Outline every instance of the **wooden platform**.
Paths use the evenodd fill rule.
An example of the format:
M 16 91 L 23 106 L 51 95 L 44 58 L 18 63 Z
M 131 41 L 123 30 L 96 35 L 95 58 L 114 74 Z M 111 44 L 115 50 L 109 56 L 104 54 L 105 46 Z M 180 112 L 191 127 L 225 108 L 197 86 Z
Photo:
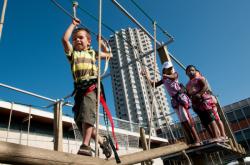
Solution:
M 114 158 L 106 160 L 99 158 L 82 156 L 73 154 L 55 151 L 38 148 L 27 146 L 6 142 L 0 141 L 0 162 L 3 163 L 19 164 L 34 165 L 42 165 L 46 164 L 51 165 L 70 165 L 68 164 L 75 165 L 113 165 L 117 163 Z M 182 151 L 187 149 L 189 147 L 184 143 L 179 141 L 179 143 L 161 147 L 145 151 L 138 152 L 126 155 L 120 156 L 121 163 L 118 165 L 123 165 L 134 164 L 142 162 L 146 160 L 154 159 L 166 155 Z
M 192 156 L 208 154 L 223 151 L 225 153 L 230 154 L 230 153 L 232 154 L 241 156 L 243 154 L 241 153 L 240 153 L 231 148 L 232 147 L 228 144 L 230 143 L 220 143 L 216 142 L 218 143 L 212 143 L 196 147 L 190 147 L 186 150 L 185 150 L 188 156 L 192 158 Z M 178 160 L 182 158 L 183 157 L 183 153 L 179 152 L 180 153 L 176 153 L 170 154 L 161 158 L 164 160 L 166 159 L 171 160 Z

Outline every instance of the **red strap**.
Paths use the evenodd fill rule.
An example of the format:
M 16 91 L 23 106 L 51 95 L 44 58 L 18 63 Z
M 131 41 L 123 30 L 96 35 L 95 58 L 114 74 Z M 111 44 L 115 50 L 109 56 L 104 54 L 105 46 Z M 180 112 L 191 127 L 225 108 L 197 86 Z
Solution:
M 85 91 L 84 96 L 86 96 L 86 95 L 94 90 L 95 90 L 96 86 L 96 84 L 95 84 L 91 85 L 91 86 L 87 88 L 86 93 Z
M 102 105 L 106 113 L 111 125 L 113 138 L 114 138 L 116 149 L 117 150 L 119 149 L 118 144 L 115 133 L 114 128 L 114 123 L 112 117 L 112 116 L 108 107 L 102 93 L 100 95 L 100 102 Z M 85 97 L 86 95 L 94 90 L 95 90 L 96 86 L 96 84 L 91 85 L 89 88 L 88 88 L 84 94 Z
M 120 149 L 118 148 L 118 144 L 114 130 L 114 123 L 112 117 L 112 116 L 108 107 L 102 94 L 100 96 L 100 101 L 106 113 L 111 125 L 112 130 L 112 134 L 115 142 L 116 150 Z

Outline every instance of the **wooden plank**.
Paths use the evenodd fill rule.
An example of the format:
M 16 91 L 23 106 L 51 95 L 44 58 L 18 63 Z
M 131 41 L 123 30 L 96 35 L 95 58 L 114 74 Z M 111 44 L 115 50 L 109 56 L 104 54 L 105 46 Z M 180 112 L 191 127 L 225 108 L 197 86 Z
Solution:
M 34 165 L 87 165 L 102 165 L 107 161 L 102 159 L 98 158 L 83 156 L 60 152 L 44 149 L 26 146 L 7 142 L 1 142 L 0 140 L 0 162 L 3 163 L 17 164 Z
M 161 46 L 163 47 L 159 47 L 157 50 L 160 58 L 160 60 L 162 64 L 166 61 L 171 61 L 171 58 L 170 57 L 166 46 Z
M 63 137 L 62 120 L 62 103 L 63 102 L 59 101 L 54 104 L 54 150 L 57 151 L 61 151 L 62 153 L 63 149 Z
M 190 148 L 186 150 L 186 152 L 189 156 L 190 157 L 193 159 L 192 155 L 195 155 L 196 153 L 203 154 L 207 154 L 220 151 L 223 151 L 231 153 L 240 154 L 237 150 L 232 149 L 230 145 L 226 143 L 210 143 L 212 144 L 208 144 L 193 148 Z M 179 159 L 180 155 L 182 158 L 182 153 L 175 153 L 173 154 L 169 154 L 171 155 L 164 156 L 164 159 Z
M 145 131 L 141 126 L 140 128 L 140 138 L 143 150 L 148 150 L 147 139 L 146 141 Z M 145 162 L 145 165 L 151 165 L 152 164 L 152 160 L 149 160 L 141 163 L 144 164 Z
M 32 147 L 22 145 L 6 142 L 0 142 L 0 162 L 5 163 L 17 164 L 36 165 L 64 165 L 68 164 L 75 165 L 113 165 L 117 163 L 114 158 L 107 160 L 102 159 L 98 158 L 75 155 L 67 153 L 60 152 Z M 133 164 L 160 157 L 169 154 L 181 151 L 186 149 L 189 147 L 183 142 L 171 145 L 157 148 L 145 151 L 134 153 L 128 155 L 124 155 L 120 157 L 121 161 L 120 165 L 129 164 Z
M 146 160 L 154 159 L 160 157 L 170 154 L 174 153 L 179 152 L 188 148 L 187 144 L 182 142 L 180 142 L 178 143 L 162 147 L 152 149 L 145 151 L 138 152 L 126 155 L 120 156 L 121 163 L 118 165 L 125 165 L 134 164 L 142 162 Z M 112 159 L 108 161 L 103 165 L 112 165 L 116 164 L 115 160 L 113 159 Z

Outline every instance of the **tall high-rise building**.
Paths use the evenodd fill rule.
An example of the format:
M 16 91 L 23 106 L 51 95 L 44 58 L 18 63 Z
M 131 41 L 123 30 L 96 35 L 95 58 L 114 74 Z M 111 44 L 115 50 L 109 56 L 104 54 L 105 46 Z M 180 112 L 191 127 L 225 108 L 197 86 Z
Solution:
M 144 78 L 141 74 L 142 69 L 146 66 L 149 71 L 151 79 L 154 80 L 154 58 L 153 47 L 150 39 L 142 30 L 135 28 L 126 28 L 128 29 L 123 29 L 117 32 L 110 37 L 110 45 L 112 49 L 113 57 L 110 63 L 110 72 L 112 76 L 113 94 L 114 94 L 116 113 L 117 117 L 121 119 L 127 120 L 131 122 L 138 123 L 142 126 L 149 128 L 149 124 L 151 113 L 151 106 L 153 110 L 152 117 L 153 115 L 151 129 L 152 127 L 152 135 L 159 135 L 163 133 L 167 125 L 166 121 L 171 121 L 171 118 L 167 117 L 167 120 L 164 118 L 164 114 L 169 112 L 169 107 L 167 101 L 166 94 L 163 86 L 157 87 L 154 93 L 150 83 Z M 159 70 L 157 65 L 156 68 L 156 81 L 161 79 Z M 148 55 L 140 60 L 135 60 L 146 54 L 144 53 L 148 53 Z M 152 98 L 154 95 L 154 105 L 152 106 Z

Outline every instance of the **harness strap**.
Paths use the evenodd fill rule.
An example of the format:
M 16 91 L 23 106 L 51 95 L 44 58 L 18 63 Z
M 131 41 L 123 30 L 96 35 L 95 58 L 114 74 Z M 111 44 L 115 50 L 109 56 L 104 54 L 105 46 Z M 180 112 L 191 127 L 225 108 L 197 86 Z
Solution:
M 100 101 L 106 113 L 111 125 L 112 130 L 112 134 L 115 142 L 116 148 L 116 150 L 120 149 L 118 148 L 118 144 L 115 133 L 114 128 L 114 124 L 111 113 L 108 107 L 104 98 L 103 94 L 101 92 L 100 97 Z M 85 93 L 84 92 L 84 96 L 85 96 L 89 93 L 95 90 L 96 88 L 96 84 L 91 85 L 89 88 L 88 87 Z

